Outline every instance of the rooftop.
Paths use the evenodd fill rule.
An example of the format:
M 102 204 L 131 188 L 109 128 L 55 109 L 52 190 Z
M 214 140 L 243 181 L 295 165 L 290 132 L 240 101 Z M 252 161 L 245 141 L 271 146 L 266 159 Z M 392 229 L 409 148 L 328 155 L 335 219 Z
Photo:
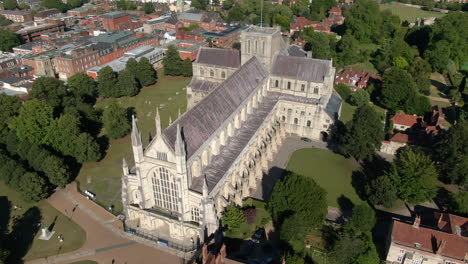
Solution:
M 110 33 L 105 33 L 98 36 L 94 37 L 89 40 L 92 42 L 98 42 L 113 43 L 132 37 L 134 33 L 130 31 L 118 31 Z
M 421 122 L 422 121 L 422 117 L 414 115 L 412 115 L 401 113 L 397 113 L 390 119 L 393 121 L 394 125 L 402 125 L 406 126 L 411 127 Z
M 45 23 L 47 24 L 36 25 L 38 26 L 32 26 L 26 27 L 15 32 L 18 34 L 20 34 L 28 32 L 32 30 L 38 30 L 44 28 L 53 27 L 58 26 L 53 24 L 49 24 Z
M 249 26 L 245 31 L 245 32 L 254 33 L 263 34 L 267 34 L 271 35 L 275 34 L 279 32 L 278 29 L 269 27 Z
M 112 12 L 111 12 L 101 15 L 102 19 L 103 18 L 113 19 L 126 16 L 129 16 L 129 14 L 122 12 L 118 11 L 114 11 Z
M 240 67 L 240 52 L 237 50 L 233 50 L 214 48 L 205 47 L 201 47 L 197 57 L 195 61 L 197 63 L 213 65 L 225 67 L 229 67 L 236 68 Z
M 321 83 L 326 76 L 330 74 L 330 69 L 332 66 L 330 60 L 322 60 L 318 59 L 304 58 L 292 56 L 287 56 L 279 55 L 276 59 L 272 68 L 272 75 L 273 75 L 291 78 L 299 80 L 309 81 L 317 83 Z

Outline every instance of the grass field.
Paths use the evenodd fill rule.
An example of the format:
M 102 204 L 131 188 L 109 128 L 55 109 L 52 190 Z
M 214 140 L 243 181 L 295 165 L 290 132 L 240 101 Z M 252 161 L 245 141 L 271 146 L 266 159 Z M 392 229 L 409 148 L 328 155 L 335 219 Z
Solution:
M 165 76 L 159 72 L 158 81 L 154 86 L 145 87 L 136 97 L 124 97 L 116 99 L 106 99 L 99 102 L 96 107 L 103 109 L 107 107 L 111 100 L 115 100 L 120 106 L 133 108 L 136 115 L 144 146 L 149 142 L 150 135 L 154 136 L 156 128 L 155 121 L 156 110 L 159 106 L 159 109 L 163 128 L 168 125 L 170 116 L 174 120 L 176 120 L 179 108 L 182 114 L 186 109 L 186 93 L 185 88 L 189 82 L 189 78 Z M 84 163 L 82 168 L 77 178 L 79 182 L 79 186 L 81 190 L 90 190 L 97 195 L 97 202 L 106 208 L 112 205 L 116 214 L 122 210 L 121 197 L 121 188 L 122 158 L 125 157 L 131 168 L 133 161 L 130 136 L 119 139 L 109 141 L 110 145 L 105 156 L 101 161 Z
M 0 182 L 0 223 L 5 224 L 9 214 L 10 220 L 8 227 L 9 230 L 19 231 L 17 239 L 10 242 L 15 250 L 11 252 L 18 258 L 22 257 L 26 260 L 30 260 L 67 252 L 79 249 L 83 245 L 86 240 L 86 233 L 81 227 L 51 206 L 45 201 L 34 203 L 27 203 L 22 200 L 19 193 L 13 190 Z M 38 222 L 49 227 L 53 224 L 54 235 L 49 241 L 37 240 L 41 232 L 37 226 Z M 16 216 L 21 217 L 26 212 L 28 212 L 28 220 L 21 222 L 20 228 L 14 228 L 12 218 Z M 62 235 L 65 242 L 59 243 L 57 236 Z M 12 208 L 8 210 L 7 199 L 11 204 Z M 22 208 L 16 210 L 12 207 Z M 0 230 L 4 227 L 0 225 Z
M 355 111 L 357 108 L 356 106 L 353 106 L 346 102 L 343 102 L 343 103 L 340 115 L 340 121 L 341 121 L 346 124 L 349 121 L 353 118 L 353 115 Z M 385 109 L 383 109 L 383 108 L 373 104 L 371 104 L 376 111 L 382 115 L 386 114 L 385 113 Z
M 415 22 L 418 17 L 423 18 L 436 17 L 436 18 L 445 16 L 446 14 L 438 12 L 428 11 L 423 10 L 419 8 L 415 7 L 406 6 L 396 2 L 394 2 L 390 4 L 381 4 L 380 7 L 381 10 L 389 10 L 395 15 L 399 16 L 402 22 L 406 20 L 411 23 Z
M 435 72 L 436 73 L 431 73 L 430 77 L 431 81 L 430 94 L 432 96 L 438 97 L 447 98 L 446 93 L 448 92 L 449 88 L 446 83 L 445 79 L 442 74 Z
M 312 148 L 301 149 L 294 152 L 289 161 L 287 169 L 299 174 L 311 177 L 327 192 L 327 202 L 329 206 L 338 207 L 338 198 L 344 196 L 352 201 L 355 204 L 363 202 L 358 196 L 351 184 L 352 172 L 358 168 L 352 159 L 347 159 L 339 155 L 328 150 Z

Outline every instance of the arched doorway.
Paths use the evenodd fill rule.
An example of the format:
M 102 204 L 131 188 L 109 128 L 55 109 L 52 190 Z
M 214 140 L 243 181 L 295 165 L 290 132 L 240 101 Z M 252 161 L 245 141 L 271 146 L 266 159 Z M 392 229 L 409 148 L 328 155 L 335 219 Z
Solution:
M 326 142 L 328 139 L 328 133 L 324 131 L 323 130 L 320 134 L 320 137 L 323 142 Z

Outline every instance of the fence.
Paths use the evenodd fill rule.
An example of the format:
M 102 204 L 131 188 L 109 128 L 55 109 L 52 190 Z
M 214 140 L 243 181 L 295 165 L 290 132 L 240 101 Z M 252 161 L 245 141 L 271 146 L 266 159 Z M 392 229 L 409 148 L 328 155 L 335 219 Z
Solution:
M 169 247 L 179 251 L 186 252 L 188 252 L 193 251 L 197 249 L 197 245 L 196 245 L 194 240 L 191 245 L 184 245 L 171 241 L 164 239 L 163 239 L 152 233 L 146 232 L 143 231 L 138 229 L 127 227 L 127 225 L 124 225 L 125 232 L 134 235 L 153 241 L 159 244 L 160 245 Z

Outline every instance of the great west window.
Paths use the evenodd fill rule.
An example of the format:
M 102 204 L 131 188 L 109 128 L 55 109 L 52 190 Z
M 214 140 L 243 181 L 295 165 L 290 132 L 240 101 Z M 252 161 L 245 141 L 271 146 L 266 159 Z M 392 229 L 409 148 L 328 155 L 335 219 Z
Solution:
M 167 169 L 160 167 L 153 174 L 152 181 L 153 185 L 153 189 L 156 205 L 156 206 L 167 209 L 173 211 L 178 211 L 178 188 L 177 183 Z

